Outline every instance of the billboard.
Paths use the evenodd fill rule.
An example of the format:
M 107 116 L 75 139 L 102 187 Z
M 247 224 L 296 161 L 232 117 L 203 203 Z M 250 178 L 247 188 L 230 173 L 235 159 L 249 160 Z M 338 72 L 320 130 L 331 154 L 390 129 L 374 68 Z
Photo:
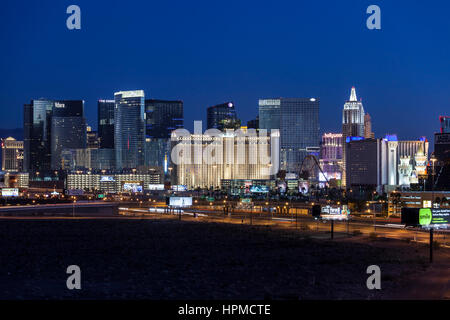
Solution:
M 268 186 L 260 185 L 253 185 L 251 186 L 250 187 L 250 192 L 255 193 L 267 193 L 269 192 L 269 188 Z
M 115 181 L 113 176 L 101 176 L 100 178 L 100 182 L 113 182 Z
M 187 186 L 185 185 L 173 185 L 172 188 L 173 191 L 187 191 Z
M 84 194 L 84 191 L 81 189 L 70 189 L 66 190 L 66 195 L 73 196 L 79 196 Z
M 17 188 L 2 188 L 2 197 L 18 197 L 19 195 L 19 189 Z
M 123 192 L 138 193 L 142 193 L 143 191 L 143 189 L 142 182 L 123 182 L 122 189 Z
M 334 206 L 326 205 L 321 208 L 321 213 L 320 215 L 322 219 L 333 220 L 337 220 L 348 219 L 350 212 L 348 209 L 347 205 L 339 206 Z
M 286 182 L 282 181 L 279 181 L 277 185 L 278 189 L 280 193 L 285 193 L 287 189 L 287 187 Z
M 187 207 L 192 206 L 192 197 L 170 197 L 169 205 L 175 207 Z
M 307 181 L 299 181 L 299 192 L 303 194 L 307 194 L 309 190 L 309 182 Z
M 423 208 L 419 210 L 419 224 L 422 226 L 436 227 L 437 228 L 442 227 L 447 228 L 450 221 L 450 209 L 445 208 Z
M 153 191 L 158 190 L 164 190 L 165 188 L 164 189 L 164 184 L 149 184 L 148 187 L 148 189 Z

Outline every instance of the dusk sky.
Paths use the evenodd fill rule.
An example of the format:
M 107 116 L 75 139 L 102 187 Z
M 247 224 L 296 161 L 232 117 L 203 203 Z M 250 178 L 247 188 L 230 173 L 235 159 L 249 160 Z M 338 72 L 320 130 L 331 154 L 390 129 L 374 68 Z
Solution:
M 351 85 L 356 87 L 358 98 L 362 98 L 365 110 L 371 115 L 373 129 L 377 137 L 396 132 L 400 139 L 415 139 L 425 135 L 431 142 L 439 127 L 438 115 L 450 114 L 450 4 L 446 1 L 256 1 L 89 1 L 85 0 L 57 1 L 21 1 L 3 0 L 0 19 L 1 58 L 0 63 L 0 128 L 22 128 L 23 104 L 40 97 L 59 99 L 84 99 L 88 123 L 96 128 L 98 99 L 113 98 L 114 91 L 144 89 L 147 98 L 166 99 L 180 99 L 184 101 L 185 126 L 191 130 L 194 120 L 205 120 L 208 106 L 231 100 L 235 102 L 238 115 L 245 123 L 257 115 L 259 98 L 282 97 L 320 97 L 320 132 L 341 132 L 343 103 L 349 98 Z M 81 7 L 81 30 L 67 30 L 66 25 L 66 9 L 71 3 Z M 366 25 L 366 7 L 376 3 L 381 9 L 381 30 L 367 30 Z

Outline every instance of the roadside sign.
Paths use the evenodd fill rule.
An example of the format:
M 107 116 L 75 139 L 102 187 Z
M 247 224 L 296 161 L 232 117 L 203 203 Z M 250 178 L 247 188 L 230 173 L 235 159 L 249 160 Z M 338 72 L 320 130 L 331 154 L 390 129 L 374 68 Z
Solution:
M 448 228 L 450 221 L 450 209 L 446 208 L 423 208 L 419 210 L 419 223 L 421 226 L 437 228 Z

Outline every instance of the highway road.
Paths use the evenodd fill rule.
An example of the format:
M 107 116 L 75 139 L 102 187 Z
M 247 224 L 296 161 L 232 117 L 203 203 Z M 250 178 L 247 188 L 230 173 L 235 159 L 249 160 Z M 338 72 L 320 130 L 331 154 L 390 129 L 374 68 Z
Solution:
M 157 211 L 150 212 L 148 208 L 119 208 L 119 212 L 126 216 L 141 216 L 142 218 L 163 217 L 171 217 L 181 219 L 191 220 L 198 219 L 204 221 L 265 226 L 269 226 L 277 228 L 283 228 L 287 230 L 302 232 L 313 238 L 331 238 L 331 220 L 326 220 L 314 219 L 313 217 L 305 215 L 269 215 L 266 213 L 234 213 L 229 215 L 225 215 L 220 211 L 215 211 L 183 210 L 183 212 L 165 213 L 163 209 Z M 357 235 L 395 239 L 425 243 L 429 243 L 429 230 L 418 228 L 407 228 L 399 223 L 392 223 L 392 220 L 378 219 L 377 220 L 352 217 L 349 221 L 333 221 L 334 238 L 339 238 Z M 449 230 L 434 230 L 434 240 L 440 243 L 441 246 L 450 248 L 450 234 Z

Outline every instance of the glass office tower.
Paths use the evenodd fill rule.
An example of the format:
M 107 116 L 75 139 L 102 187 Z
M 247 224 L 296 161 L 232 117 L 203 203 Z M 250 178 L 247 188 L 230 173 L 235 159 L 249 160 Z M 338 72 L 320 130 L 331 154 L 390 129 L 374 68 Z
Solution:
M 441 130 L 440 128 L 441 133 L 450 133 L 450 116 L 439 116 L 440 124 Z
M 299 171 L 302 163 L 305 157 L 310 154 L 318 155 L 320 150 L 319 121 L 319 99 L 311 98 L 281 98 L 277 99 L 259 99 L 259 128 L 268 130 L 275 129 L 280 129 L 280 169 L 290 172 L 300 173 Z
M 84 116 L 84 101 L 80 100 L 65 100 L 61 101 L 55 101 L 53 105 L 51 124 L 51 166 L 52 170 L 64 169 L 64 165 L 61 156 L 62 151 L 66 149 L 75 149 L 86 148 L 86 142 L 87 138 L 86 131 L 86 120 Z
M 104 149 L 105 148 L 110 149 L 114 149 L 114 112 L 115 100 L 98 100 L 98 133 L 100 148 Z
M 237 117 L 234 104 L 233 102 L 228 102 L 213 106 L 207 108 L 207 129 L 213 128 L 218 129 L 222 131 L 225 129 L 238 129 L 241 125 L 240 121 Z
M 145 98 L 143 89 L 133 91 L 123 91 L 115 93 L 114 126 L 114 142 L 116 158 L 116 169 L 132 169 L 144 165 L 145 131 L 145 127 L 144 123 L 145 119 Z
M 183 128 L 184 124 L 183 106 L 183 102 L 179 100 L 167 100 L 147 99 L 145 101 L 146 123 L 146 144 L 145 165 L 160 167 L 167 173 L 167 167 L 170 162 L 170 139 L 172 131 Z
M 38 99 L 36 100 L 31 100 L 31 104 L 24 104 L 24 171 L 32 173 L 51 171 L 51 121 L 53 106 L 54 102 L 46 99 Z
M 183 127 L 184 123 L 183 112 L 183 101 L 177 101 L 160 100 L 152 99 L 147 99 L 145 102 L 146 124 L 146 136 L 150 138 L 170 138 L 172 131 Z
M 281 110 L 281 99 L 259 99 L 259 128 L 268 130 L 273 129 L 280 129 L 281 113 L 280 108 Z
M 319 100 L 314 98 L 283 98 L 281 101 L 281 108 L 280 149 L 281 168 L 289 172 L 299 172 L 303 161 L 306 156 L 310 154 L 318 155 L 320 150 L 319 121 Z

